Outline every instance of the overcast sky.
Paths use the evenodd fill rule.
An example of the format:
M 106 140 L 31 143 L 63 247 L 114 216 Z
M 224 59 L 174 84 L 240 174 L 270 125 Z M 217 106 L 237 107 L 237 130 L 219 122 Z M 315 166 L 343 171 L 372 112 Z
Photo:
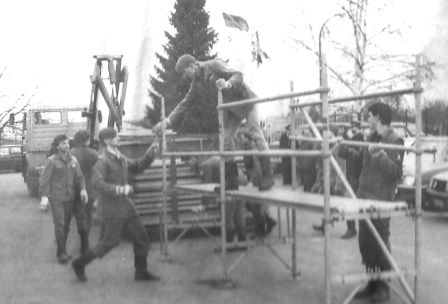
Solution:
M 126 105 L 127 119 L 142 116 L 144 105 L 150 102 L 146 93 L 148 86 L 148 76 L 156 63 L 154 51 L 160 52 L 164 43 L 164 30 L 170 30 L 168 19 L 175 0 L 101 0 L 87 1 L 33 0 L 0 1 L 0 71 L 6 68 L 4 77 L 0 81 L 1 109 L 17 100 L 18 94 L 24 93 L 31 94 L 35 87 L 41 87 L 34 100 L 36 104 L 55 105 L 88 105 L 90 94 L 89 75 L 93 72 L 94 62 L 92 56 L 96 54 L 123 54 L 130 73 Z M 318 87 L 317 65 L 308 52 L 292 47 L 290 37 L 299 35 L 295 26 L 305 20 L 317 27 L 335 12 L 334 0 L 316 0 L 302 1 L 285 0 L 271 1 L 209 0 L 205 8 L 210 12 L 212 25 L 219 32 L 221 40 L 217 47 L 220 56 L 225 57 L 245 71 L 246 80 L 255 88 L 259 95 L 272 95 L 289 90 L 289 80 L 294 80 L 296 88 L 305 90 Z M 405 25 L 402 41 L 396 45 L 416 54 L 431 45 L 431 50 L 440 50 L 436 35 L 445 37 L 444 45 L 448 44 L 448 34 L 439 32 L 446 27 L 446 4 L 441 0 L 413 1 L 396 0 L 392 10 L 380 16 L 374 16 L 371 22 L 375 22 L 375 18 Z M 246 39 L 248 34 L 232 32 L 225 28 L 221 17 L 222 11 L 244 17 L 248 22 L 252 32 L 257 29 L 260 33 L 261 47 L 271 56 L 271 60 L 257 69 L 250 59 L 250 52 L 245 49 L 250 47 L 250 39 Z M 444 51 L 433 51 L 434 55 L 446 63 Z M 228 38 L 232 34 L 239 47 L 229 47 Z

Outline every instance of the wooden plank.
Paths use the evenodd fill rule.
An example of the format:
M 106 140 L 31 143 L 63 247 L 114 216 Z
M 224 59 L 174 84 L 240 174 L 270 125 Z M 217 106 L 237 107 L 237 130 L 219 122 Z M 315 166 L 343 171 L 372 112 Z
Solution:
M 157 171 L 144 173 L 144 174 L 137 175 L 132 178 L 135 182 L 147 181 L 154 180 L 160 180 L 162 177 L 162 171 L 161 169 L 159 173 L 157 169 Z M 177 179 L 196 178 L 196 173 L 190 170 L 184 170 L 179 172 L 177 172 L 176 177 Z M 170 178 L 170 174 L 168 172 L 167 176 L 168 180 Z
M 250 186 L 243 186 L 239 190 L 225 191 L 229 197 L 246 200 L 257 203 L 265 202 L 282 207 L 302 209 L 307 209 L 322 212 L 324 207 L 324 196 L 320 194 L 308 193 L 297 190 L 293 190 L 289 187 L 283 186 L 277 186 L 268 191 L 264 191 L 260 192 L 257 188 Z M 339 196 L 331 196 L 330 207 L 332 213 L 342 213 L 346 214 L 361 213 L 368 213 L 375 210 L 382 211 L 404 211 L 408 210 L 406 202 L 395 202 L 381 201 L 370 199 L 357 199 Z M 195 185 L 183 185 L 176 186 L 176 189 L 184 191 L 190 191 L 195 193 L 214 194 L 214 188 L 219 184 L 199 184 Z
M 156 204 L 163 201 L 163 195 L 160 191 L 160 193 L 140 193 L 138 194 L 139 196 L 134 195 L 133 201 L 135 205 L 144 204 Z M 179 193 L 177 198 L 181 201 L 187 201 L 201 199 L 203 195 L 194 194 L 184 195 L 186 194 Z M 166 198 L 169 202 L 170 198 L 170 197 Z

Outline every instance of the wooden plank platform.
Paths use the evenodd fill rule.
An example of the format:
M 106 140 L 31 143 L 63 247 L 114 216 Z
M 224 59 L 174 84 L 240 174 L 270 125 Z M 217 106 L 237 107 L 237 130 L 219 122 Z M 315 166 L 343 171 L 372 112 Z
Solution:
M 252 186 L 244 186 L 237 190 L 226 191 L 226 195 L 234 199 L 240 199 L 256 203 L 261 203 L 265 202 L 276 206 L 290 208 L 301 209 L 305 209 L 318 212 L 323 212 L 324 204 L 324 196 L 321 194 L 317 194 L 299 191 L 286 186 L 275 186 L 270 190 L 261 192 L 256 188 Z M 371 217 L 387 217 L 395 214 L 404 214 L 408 209 L 406 202 L 396 202 L 382 201 L 370 199 L 355 199 L 347 197 L 337 196 L 330 196 L 330 209 L 333 217 L 345 219 L 355 218 L 359 215 L 371 215 Z M 217 195 L 214 191 L 215 187 L 219 185 L 214 183 L 205 183 L 203 184 L 177 185 L 176 189 L 182 191 L 186 191 L 200 194 Z

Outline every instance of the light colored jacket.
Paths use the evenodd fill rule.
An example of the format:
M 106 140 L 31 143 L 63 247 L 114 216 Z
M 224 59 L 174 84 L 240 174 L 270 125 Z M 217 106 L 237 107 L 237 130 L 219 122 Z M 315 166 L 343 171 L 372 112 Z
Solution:
M 52 201 L 69 201 L 74 199 L 75 195 L 75 190 L 81 190 L 86 189 L 85 180 L 78 162 L 76 158 L 70 154 L 65 157 L 58 153 L 56 153 L 48 158 L 45 163 L 45 167 L 40 180 L 40 195 L 47 197 Z

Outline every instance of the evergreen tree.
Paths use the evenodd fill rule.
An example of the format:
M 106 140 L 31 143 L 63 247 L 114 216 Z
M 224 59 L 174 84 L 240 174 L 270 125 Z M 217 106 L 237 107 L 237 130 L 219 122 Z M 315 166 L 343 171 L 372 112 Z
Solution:
M 182 80 L 175 70 L 175 66 L 178 58 L 182 55 L 186 53 L 193 55 L 197 60 L 209 60 L 216 56 L 209 54 L 217 39 L 217 34 L 213 29 L 209 27 L 209 14 L 204 10 L 205 0 L 177 0 L 174 6 L 174 13 L 171 14 L 170 22 L 174 27 L 176 31 L 174 36 L 165 31 L 168 42 L 164 47 L 167 57 L 159 53 L 155 54 L 160 62 L 160 67 L 155 67 L 157 77 L 150 76 L 150 82 L 153 89 L 164 96 L 166 114 L 167 116 L 182 99 L 188 91 L 189 87 L 189 83 Z M 206 100 L 204 96 L 197 96 L 196 100 L 178 124 L 173 126 L 174 130 L 180 133 L 210 133 L 217 132 L 218 128 L 217 109 L 217 100 L 212 101 Z M 147 106 L 147 118 L 154 124 L 160 121 L 161 111 L 161 102 L 158 97 L 150 92 L 150 96 L 153 102 L 153 107 Z

